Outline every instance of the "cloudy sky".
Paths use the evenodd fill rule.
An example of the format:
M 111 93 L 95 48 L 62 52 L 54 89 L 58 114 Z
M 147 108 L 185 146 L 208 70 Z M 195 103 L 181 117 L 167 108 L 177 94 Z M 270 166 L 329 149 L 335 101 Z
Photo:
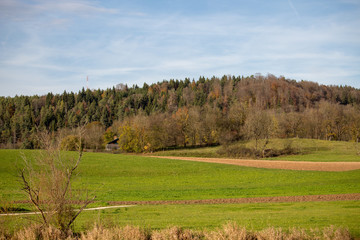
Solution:
M 360 89 L 360 0 L 201 0 L 107 0 L 101 1 L 83 0 L 0 0 L 0 96 L 44 94 L 48 92 L 59 93 L 65 91 L 77 91 L 87 86 L 86 77 L 90 77 L 88 87 L 94 89 L 111 87 L 119 83 L 134 84 L 141 86 L 144 82 L 151 83 L 164 80 L 177 79 L 219 76 L 226 74 L 248 76 L 256 73 L 280 75 L 297 80 L 309 80 L 324 84 L 349 85 Z

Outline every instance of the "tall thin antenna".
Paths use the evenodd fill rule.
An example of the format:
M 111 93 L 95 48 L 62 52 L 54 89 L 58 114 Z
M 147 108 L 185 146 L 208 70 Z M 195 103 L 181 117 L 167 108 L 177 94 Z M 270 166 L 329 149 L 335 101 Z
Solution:
M 87 78 L 87 91 L 89 89 L 88 86 L 88 75 Z

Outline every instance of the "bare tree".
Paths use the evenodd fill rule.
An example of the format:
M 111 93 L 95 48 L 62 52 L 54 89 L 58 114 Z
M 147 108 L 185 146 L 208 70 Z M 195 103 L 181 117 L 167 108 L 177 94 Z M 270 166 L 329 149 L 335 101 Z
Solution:
M 360 116 L 360 109 L 357 109 L 353 107 L 347 109 L 347 114 L 349 119 L 349 123 L 350 123 L 348 126 L 350 136 L 354 142 L 354 144 L 357 156 L 358 155 L 360 155 L 360 120 L 359 122 Z
M 101 124 L 100 122 L 94 122 L 87 124 L 85 128 L 85 135 L 84 137 L 85 145 L 87 148 L 91 148 L 96 150 L 100 149 L 103 141 L 104 128 Z
M 264 157 L 264 152 L 267 145 L 269 143 L 269 139 L 271 131 L 271 121 L 272 121 L 269 115 L 268 115 L 266 111 L 256 110 L 257 109 L 252 109 L 247 118 L 245 124 L 245 128 L 247 135 L 249 139 L 254 139 L 255 141 L 255 149 L 257 152 L 259 143 L 260 140 L 264 140 L 264 144 L 262 145 L 260 150 L 261 150 Z
M 40 214 L 44 226 L 54 226 L 61 230 L 65 235 L 75 220 L 87 205 L 95 199 L 95 196 L 91 199 L 87 197 L 83 200 L 81 194 L 72 189 L 72 183 L 75 175 L 75 171 L 78 167 L 81 161 L 83 153 L 81 146 L 81 141 L 78 147 L 77 157 L 72 156 L 67 152 L 61 152 L 57 144 L 53 143 L 48 135 L 43 135 L 41 140 L 46 150 L 37 152 L 35 157 L 31 157 L 23 156 L 25 166 L 20 172 L 20 177 L 23 185 L 23 189 L 33 205 Z M 78 205 L 80 209 L 74 209 Z

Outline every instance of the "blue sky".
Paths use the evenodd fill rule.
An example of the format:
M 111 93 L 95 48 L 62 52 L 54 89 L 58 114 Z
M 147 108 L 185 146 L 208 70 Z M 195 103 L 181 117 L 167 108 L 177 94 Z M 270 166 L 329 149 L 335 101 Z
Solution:
M 44 94 L 48 92 L 59 93 L 65 91 L 77 91 L 86 86 L 86 76 L 90 77 L 88 87 L 94 89 L 111 87 L 119 83 L 134 84 L 141 86 L 145 82 L 149 84 L 163 80 L 219 76 L 226 74 L 247 76 L 258 73 L 280 75 L 293 79 L 314 81 L 323 84 L 349 85 L 360 89 L 360 0 L 236 0 L 195 0 L 133 0 L 129 1 L 55 0 L 0 0 L 0 96 Z

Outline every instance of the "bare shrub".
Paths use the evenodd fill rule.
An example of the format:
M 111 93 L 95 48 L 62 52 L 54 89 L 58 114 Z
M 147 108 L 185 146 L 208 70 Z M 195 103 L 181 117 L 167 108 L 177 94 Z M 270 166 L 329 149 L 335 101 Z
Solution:
M 228 157 L 237 158 L 256 158 L 260 156 L 261 156 L 261 151 L 260 151 L 253 149 L 247 148 L 243 146 L 232 145 L 228 146 L 224 145 L 218 151 L 217 149 L 217 154 Z
M 103 139 L 104 128 L 100 122 L 92 122 L 88 124 L 87 124 L 85 128 L 85 131 L 84 140 L 86 148 L 95 149 L 95 151 L 96 151 L 102 147 L 102 143 Z
M 246 146 L 238 144 L 228 145 L 224 145 L 219 148 L 216 153 L 222 156 L 234 158 L 261 158 L 276 157 L 284 155 L 291 155 L 298 154 L 299 150 L 295 148 L 293 148 L 291 139 L 286 139 L 288 140 L 284 140 L 284 144 L 282 148 L 269 148 L 265 149 L 265 148 L 258 149 L 245 147 Z M 262 141 L 268 141 L 266 140 L 258 140 L 258 144 L 259 146 Z M 269 141 L 265 144 L 268 145 Z
M 52 142 L 51 138 L 45 135 L 42 141 L 46 150 L 37 153 L 37 155 L 31 158 L 23 156 L 25 166 L 20 171 L 20 177 L 23 185 L 23 189 L 36 210 L 40 213 L 43 228 L 54 227 L 58 229 L 64 234 L 68 233 L 71 225 L 86 206 L 94 199 L 84 198 L 77 192 L 72 189 L 72 181 L 76 170 L 82 158 L 81 137 L 81 131 L 80 134 L 78 147 L 78 154 L 77 158 L 73 157 L 66 153 L 60 151 L 56 143 Z M 81 205 L 79 210 L 75 210 L 75 203 Z
M 285 155 L 291 155 L 299 153 L 296 149 L 291 146 L 291 143 L 285 145 L 283 149 L 274 149 L 276 148 L 271 149 L 257 150 L 253 148 L 248 148 L 244 146 L 239 145 L 221 146 L 217 152 L 218 155 L 234 158 L 260 158 L 275 157 Z

